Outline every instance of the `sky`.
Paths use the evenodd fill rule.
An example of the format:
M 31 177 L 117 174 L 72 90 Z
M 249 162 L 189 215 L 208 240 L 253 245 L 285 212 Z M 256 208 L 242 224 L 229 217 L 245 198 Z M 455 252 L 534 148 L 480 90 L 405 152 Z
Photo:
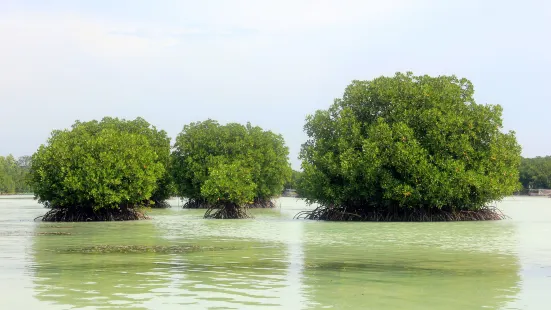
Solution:
M 185 124 L 210 118 L 221 122 L 248 122 L 283 135 L 290 150 L 290 159 L 294 169 L 301 167 L 298 155 L 301 145 L 307 138 L 303 130 L 306 116 L 331 105 L 334 99 L 342 96 L 345 87 L 353 80 L 369 80 L 382 75 L 388 76 L 411 70 L 416 75 L 454 75 L 467 78 L 474 83 L 476 102 L 483 104 L 500 104 L 503 108 L 504 129 L 515 131 L 525 157 L 551 155 L 551 0 L 510 1 L 480 0 L 449 1 L 433 0 L 280 0 L 276 1 L 244 0 L 175 1 L 107 0 L 82 1 L 72 0 L 0 0 L 0 155 L 28 156 L 45 142 L 53 129 L 69 128 L 76 120 L 85 121 L 110 116 L 131 119 L 140 116 L 175 138 Z

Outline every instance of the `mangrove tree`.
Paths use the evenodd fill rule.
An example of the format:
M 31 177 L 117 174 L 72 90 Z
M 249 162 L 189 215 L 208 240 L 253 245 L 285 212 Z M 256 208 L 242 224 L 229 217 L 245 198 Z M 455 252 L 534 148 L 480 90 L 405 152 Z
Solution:
M 520 166 L 520 182 L 522 183 L 524 191 L 527 192 L 531 189 L 551 189 L 551 156 L 546 156 L 544 157 L 526 158 L 522 158 Z
M 346 89 L 342 98 L 336 99 L 328 110 L 320 110 L 307 117 L 305 130 L 309 138 L 301 150 L 303 174 L 300 184 L 302 194 L 309 203 L 316 203 L 320 206 L 312 211 L 301 213 L 299 217 L 326 220 L 403 221 L 476 220 L 502 219 L 503 215 L 489 204 L 519 189 L 518 174 L 521 150 L 513 132 L 502 133 L 502 106 L 477 104 L 473 98 L 474 88 L 470 81 L 452 76 L 415 76 L 409 72 L 365 81 L 354 80 Z
M 75 122 L 71 129 L 54 130 L 46 144 L 42 145 L 32 157 L 30 172 L 30 183 L 36 198 L 50 209 L 42 219 L 46 221 L 79 221 L 130 220 L 146 218 L 139 208 L 143 206 L 150 206 L 154 203 L 151 199 L 158 189 L 160 181 L 166 174 L 166 164 L 160 160 L 160 153 L 167 152 L 149 136 L 153 131 L 145 121 L 139 118 L 133 121 L 122 120 L 115 118 L 105 118 L 100 121 Z
M 31 189 L 27 182 L 27 177 L 30 164 L 30 156 L 22 156 L 17 159 L 12 155 L 7 156 L 0 156 L 0 195 L 7 194 L 26 193 L 30 193 Z
M 285 183 L 291 176 L 291 169 L 288 160 L 288 150 L 281 136 L 256 126 L 233 123 L 222 125 L 211 119 L 201 122 L 197 122 L 184 126 L 183 131 L 177 136 L 172 157 L 172 165 L 173 177 L 178 195 L 188 199 L 184 207 L 191 208 L 206 208 L 225 209 L 225 215 L 220 214 L 214 217 L 245 217 L 238 206 L 257 207 L 273 207 L 272 198 L 281 194 Z M 232 208 L 238 211 L 228 212 Z

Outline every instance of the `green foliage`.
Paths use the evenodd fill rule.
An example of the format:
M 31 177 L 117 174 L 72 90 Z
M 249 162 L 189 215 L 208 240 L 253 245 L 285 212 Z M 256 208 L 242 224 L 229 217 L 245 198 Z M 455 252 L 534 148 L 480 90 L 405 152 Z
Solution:
M 28 156 L 22 156 L 16 160 L 12 155 L 5 156 L 7 157 L 0 156 L 0 194 L 28 193 L 31 191 L 30 187 L 27 183 L 27 177 L 30 163 Z
M 522 158 L 520 166 L 520 181 L 525 189 L 551 189 L 551 156 L 544 157 L 528 158 Z
M 205 121 L 193 123 L 186 125 L 176 139 L 172 163 L 173 176 L 177 189 L 178 195 L 192 199 L 201 200 L 225 197 L 235 203 L 244 201 L 269 199 L 281 193 L 284 185 L 291 175 L 291 169 L 288 160 L 288 150 L 281 136 L 257 127 L 232 123 L 221 125 L 210 119 Z M 252 198 L 248 193 L 253 190 Z M 231 181 L 225 184 L 226 180 Z
M 106 117 L 101 121 L 104 127 L 112 128 L 124 132 L 138 134 L 146 137 L 157 156 L 157 161 L 163 165 L 164 169 L 164 173 L 162 177 L 158 179 L 156 188 L 152 194 L 150 199 L 157 204 L 159 204 L 170 197 L 174 191 L 173 185 L 169 169 L 170 161 L 170 139 L 164 130 L 157 130 L 155 126 L 151 126 L 147 121 L 139 117 L 131 121 L 121 121 L 115 118 Z
M 43 203 L 53 208 L 75 208 L 99 210 L 104 209 L 135 206 L 148 201 L 156 190 L 158 182 L 165 174 L 165 164 L 159 160 L 164 152 L 159 141 L 148 136 L 154 132 L 148 129 L 149 125 L 144 120 L 139 118 L 133 121 L 120 120 L 116 118 L 105 118 L 100 122 L 96 121 L 84 122 L 77 121 L 70 130 L 54 130 L 46 145 L 41 145 L 32 158 L 30 180 L 35 196 Z
M 201 188 L 201 194 L 210 204 L 225 203 L 232 203 L 241 205 L 252 202 L 255 194 L 256 184 L 252 181 L 252 177 L 250 172 L 246 167 L 244 162 L 238 161 L 225 162 L 225 157 L 215 157 L 209 165 L 209 177 L 205 182 Z
M 300 180 L 302 176 L 302 172 L 300 171 L 293 170 L 291 176 L 291 178 L 285 183 L 284 188 L 287 189 L 293 189 L 297 190 L 298 189 Z
M 307 117 L 305 130 L 309 138 L 302 148 L 300 156 L 304 173 L 301 182 L 302 193 L 310 203 L 325 205 L 349 206 L 359 208 L 443 208 L 455 210 L 478 210 L 488 203 L 510 194 L 519 188 L 518 175 L 521 148 L 517 143 L 514 132 L 502 133 L 502 108 L 498 105 L 480 105 L 475 103 L 473 86 L 470 81 L 452 76 L 414 76 L 410 71 L 406 74 L 398 73 L 393 77 L 380 77 L 370 81 L 354 81 L 346 89 L 342 98 L 336 100 L 328 110 L 321 110 Z

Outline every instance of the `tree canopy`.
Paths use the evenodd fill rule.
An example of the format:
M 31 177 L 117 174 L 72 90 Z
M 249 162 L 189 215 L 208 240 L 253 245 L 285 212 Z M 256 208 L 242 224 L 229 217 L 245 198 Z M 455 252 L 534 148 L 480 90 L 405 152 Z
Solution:
M 240 205 L 244 203 L 250 204 L 254 202 L 262 203 L 280 194 L 286 181 L 290 178 L 291 170 L 288 160 L 288 150 L 281 136 L 248 123 L 246 126 L 235 123 L 221 125 L 216 121 L 210 119 L 205 121 L 192 123 L 184 127 L 181 133 L 177 136 L 174 148 L 172 164 L 173 176 L 177 189 L 178 195 L 188 198 L 193 202 L 212 204 L 215 198 Z
M 11 155 L 6 156 L 0 156 L 0 194 L 28 193 L 31 191 L 30 187 L 27 183 L 27 177 L 30 164 L 30 156 L 23 156 L 16 159 Z
M 150 198 L 154 202 L 153 206 L 165 206 L 164 201 L 170 197 L 174 191 L 169 169 L 170 161 L 170 151 L 171 147 L 170 143 L 170 139 L 164 130 L 158 130 L 155 126 L 151 126 L 147 121 L 139 117 L 131 121 L 121 120 L 114 118 L 106 117 L 102 119 L 102 126 L 113 128 L 120 131 L 144 136 L 148 141 L 157 156 L 157 161 L 163 165 L 164 169 L 163 176 L 157 180 L 157 186 Z
M 297 190 L 299 186 L 300 179 L 302 175 L 302 172 L 300 171 L 293 170 L 291 176 L 291 178 L 285 183 L 284 188 L 287 189 L 293 189 Z
M 551 189 L 551 156 L 544 156 L 546 157 L 523 158 L 520 165 L 520 181 L 525 189 Z
M 521 149 L 516 140 L 514 132 L 502 133 L 502 108 L 498 105 L 483 105 L 475 103 L 473 86 L 470 81 L 452 76 L 415 76 L 409 72 L 367 81 L 354 80 L 346 89 L 342 98 L 336 99 L 328 110 L 320 110 L 307 117 L 305 130 L 309 138 L 302 147 L 300 156 L 304 173 L 301 183 L 302 194 L 311 203 L 319 203 L 324 209 L 308 214 L 309 218 L 376 220 L 438 220 L 495 218 L 492 212 L 481 213 L 461 211 L 487 211 L 487 204 L 512 193 L 519 188 L 518 175 Z M 431 213 L 439 213 L 441 217 L 432 217 Z
M 54 210 L 44 218 L 52 220 L 85 220 L 134 219 L 138 216 L 133 207 L 148 203 L 158 189 L 159 182 L 166 174 L 166 163 L 161 160 L 166 153 L 159 138 L 151 138 L 157 134 L 162 135 L 141 118 L 129 121 L 106 117 L 100 121 L 76 122 L 71 129 L 53 131 L 46 144 L 41 146 L 33 156 L 30 172 L 30 181 L 36 198 Z M 170 153 L 169 145 L 165 146 Z

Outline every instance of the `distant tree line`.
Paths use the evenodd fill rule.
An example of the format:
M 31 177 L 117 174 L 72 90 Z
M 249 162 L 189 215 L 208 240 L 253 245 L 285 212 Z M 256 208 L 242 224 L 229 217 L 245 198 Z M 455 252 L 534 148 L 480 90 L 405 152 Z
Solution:
M 6 156 L 0 156 L 0 194 L 30 193 L 31 189 L 27 182 L 27 177 L 30 166 L 31 156 L 23 156 L 16 159 L 13 155 L 8 155 Z
M 527 158 L 522 158 L 519 170 L 520 174 L 520 181 L 525 191 L 532 189 L 551 189 L 551 156 L 547 156 L 543 157 Z
M 302 174 L 302 172 L 300 171 L 293 170 L 291 176 L 291 178 L 285 183 L 284 188 L 287 189 L 293 189 L 298 191 L 300 186 L 299 184 Z

